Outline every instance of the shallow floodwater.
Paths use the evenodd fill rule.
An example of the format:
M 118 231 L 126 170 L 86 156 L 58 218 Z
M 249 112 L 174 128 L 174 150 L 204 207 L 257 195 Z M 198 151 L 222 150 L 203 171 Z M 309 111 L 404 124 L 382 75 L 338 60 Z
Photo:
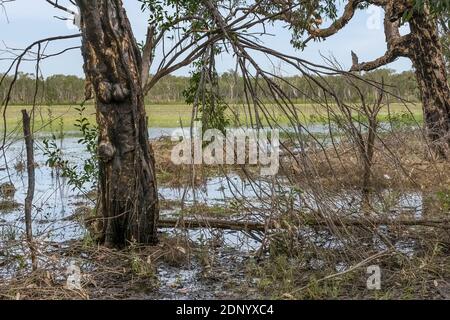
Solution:
M 165 233 L 182 233 L 190 239 L 201 244 L 213 241 L 223 246 L 219 253 L 219 259 L 223 264 L 223 277 L 222 282 L 204 276 L 200 268 L 195 265 L 174 268 L 166 265 L 157 266 L 160 285 L 157 298 L 200 298 L 228 297 L 219 284 L 228 279 L 231 271 L 237 264 L 241 266 L 248 253 L 256 251 L 262 244 L 246 232 L 205 229 L 184 230 L 164 229 Z M 33 236 L 42 241 L 63 242 L 69 240 L 82 239 L 86 232 L 84 226 L 75 219 L 70 219 L 78 207 L 85 206 L 93 206 L 92 202 L 78 190 L 73 190 L 67 183 L 67 179 L 60 176 L 57 171 L 47 166 L 41 137 L 35 140 L 36 187 L 33 205 Z M 271 205 L 259 199 L 267 199 L 274 187 L 271 181 L 262 179 L 251 183 L 234 174 L 227 176 L 217 176 L 208 178 L 205 183 L 194 191 L 189 188 L 172 188 L 161 186 L 159 192 L 161 199 L 177 201 L 184 200 L 186 204 L 192 204 L 194 201 L 212 206 L 228 206 L 236 198 L 255 208 L 255 213 L 251 215 L 231 215 L 228 219 L 249 219 L 263 222 L 271 212 Z M 5 239 L 17 239 L 23 235 L 24 229 L 23 204 L 26 196 L 27 176 L 25 171 L 18 170 L 20 163 L 25 163 L 26 156 L 23 141 L 19 138 L 15 141 L 10 141 L 4 151 L 4 157 L 0 152 L 0 184 L 12 182 L 17 190 L 12 199 L 20 206 L 10 210 L 0 211 L 0 243 Z M 419 192 L 404 193 L 399 195 L 390 190 L 385 190 L 381 196 L 396 199 L 387 206 L 380 206 L 380 211 L 389 212 L 394 215 L 399 212 L 410 212 L 416 219 L 423 215 L 423 195 Z M 58 146 L 63 152 L 65 159 L 74 164 L 84 161 L 88 154 L 75 136 L 56 140 Z M 360 212 L 357 193 L 344 190 L 327 199 L 333 208 L 347 212 Z M 332 248 L 339 248 L 344 245 L 339 239 L 335 239 L 327 234 L 322 235 L 316 231 L 305 228 L 298 232 L 303 239 Z M 317 208 L 316 195 L 303 192 L 294 203 L 296 209 Z M 163 136 L 171 136 L 172 128 L 154 128 L 149 131 L 150 139 L 157 139 Z M 408 254 L 412 252 L 413 243 L 399 243 L 395 244 L 398 250 Z M 318 125 L 309 129 L 313 132 L 324 133 L 329 128 Z M 166 210 L 161 212 L 161 216 L 173 217 L 177 210 Z M 289 185 L 277 185 L 277 191 L 291 192 Z M 344 270 L 347 266 L 337 266 L 338 271 Z M 378 245 L 383 251 L 383 243 Z M 320 268 L 320 260 L 315 267 Z M 91 187 L 86 185 L 86 191 Z
M 85 234 L 85 228 L 75 219 L 70 219 L 78 207 L 85 206 L 92 206 L 93 202 L 79 190 L 75 190 L 67 184 L 67 179 L 60 176 L 58 171 L 47 166 L 42 137 L 35 140 L 36 184 L 33 205 L 33 236 L 42 240 L 46 240 L 58 242 L 82 238 Z M 24 227 L 23 206 L 27 189 L 27 172 L 16 168 L 22 167 L 26 160 L 23 140 L 17 140 L 9 143 L 5 149 L 4 157 L 0 157 L 0 184 L 7 183 L 12 183 L 16 189 L 14 196 L 6 200 L 16 202 L 19 207 L 3 210 L 0 214 L 0 235 L 9 237 L 18 236 L 17 232 L 23 232 Z M 228 179 L 224 177 L 217 177 L 209 179 L 204 186 L 194 191 L 174 188 L 160 187 L 159 194 L 162 199 L 179 201 L 184 197 L 186 204 L 193 203 L 195 193 L 195 200 L 212 205 L 224 204 L 236 194 L 247 197 L 252 197 L 254 190 L 237 176 L 233 176 Z M 64 159 L 68 160 L 71 165 L 83 162 L 88 155 L 83 146 L 79 144 L 77 137 L 68 137 L 63 139 L 56 140 L 57 145 L 62 151 Z M 257 245 L 254 240 L 237 231 L 223 232 L 225 245 L 235 246 L 241 243 L 245 244 L 246 251 L 255 249 Z M 164 136 L 170 135 L 173 129 L 164 128 L 150 129 L 150 136 L 154 139 Z M 206 239 L 212 236 L 209 230 L 191 230 L 190 234 L 193 239 Z M 171 210 L 161 212 L 161 216 L 172 215 Z M 85 184 L 85 190 L 89 190 L 93 185 Z M 167 232 L 173 232 L 169 228 Z
M 91 201 L 78 190 L 74 190 L 67 184 L 67 180 L 59 175 L 57 170 L 49 168 L 46 164 L 46 159 L 41 137 L 35 140 L 36 182 L 36 187 L 33 205 L 33 221 L 34 235 L 44 240 L 62 241 L 84 237 L 84 228 L 75 220 L 67 218 L 74 214 L 76 208 L 83 205 L 92 205 Z M 242 179 L 237 175 L 231 174 L 227 176 L 221 176 L 208 178 L 205 184 L 193 190 L 189 188 L 172 188 L 161 186 L 159 192 L 162 199 L 177 201 L 183 200 L 188 204 L 195 201 L 209 205 L 226 206 L 234 199 L 240 199 L 256 210 L 271 211 L 270 205 L 260 200 L 268 197 L 273 187 L 270 180 L 261 180 L 250 182 Z M 0 184 L 11 181 L 17 190 L 12 199 L 21 206 L 12 210 L 0 212 L 0 230 L 1 234 L 23 229 L 23 205 L 26 194 L 27 182 L 27 176 L 25 171 L 16 170 L 17 164 L 25 162 L 26 156 L 23 142 L 19 137 L 14 141 L 10 141 L 4 151 L 4 157 L 0 155 Z M 409 210 L 417 219 L 422 215 L 422 195 L 419 191 L 396 195 L 395 202 L 382 210 L 392 212 Z M 62 150 L 64 158 L 75 164 L 84 161 L 88 155 L 76 137 L 69 137 L 55 141 L 58 147 Z M 344 191 L 326 200 L 336 208 L 348 211 L 360 211 L 357 204 L 358 193 Z M 297 209 L 308 208 L 317 209 L 316 195 L 306 192 L 294 202 Z M 246 247 L 250 250 L 257 246 L 253 239 L 239 232 L 225 232 L 226 242 L 234 245 L 244 239 L 249 239 L 250 244 Z M 149 130 L 149 135 L 153 139 L 171 135 L 174 129 L 170 128 L 154 128 Z M 322 125 L 315 125 L 308 128 L 311 132 L 325 132 L 328 128 Z M 289 186 L 277 185 L 277 192 L 290 192 Z M 256 214 L 247 218 L 264 221 L 265 217 Z M 385 190 L 382 196 L 387 198 L 391 197 L 391 190 Z M 172 215 L 173 211 L 169 210 L 161 212 L 161 216 Z M 209 231 L 200 230 L 200 233 L 208 238 Z M 197 238 L 198 230 L 193 230 L 192 237 Z M 90 185 L 85 185 L 86 190 L 90 190 Z

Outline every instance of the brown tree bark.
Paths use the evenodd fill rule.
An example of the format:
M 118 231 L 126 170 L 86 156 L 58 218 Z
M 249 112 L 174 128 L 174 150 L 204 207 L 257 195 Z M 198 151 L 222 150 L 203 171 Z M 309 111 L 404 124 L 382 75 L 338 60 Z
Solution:
M 425 127 L 432 151 L 440 158 L 449 158 L 450 154 L 450 88 L 448 83 L 446 67 L 441 43 L 436 22 L 425 14 L 416 13 L 410 21 L 411 38 L 409 54 L 414 66 L 423 105 L 423 110 Z
M 430 14 L 428 3 L 424 3 L 420 10 L 415 9 L 408 21 L 411 30 L 409 34 L 401 36 L 399 30 L 401 17 L 409 10 L 413 10 L 411 1 L 405 0 L 391 0 L 384 3 L 386 13 L 385 20 L 385 31 L 388 50 L 384 56 L 371 62 L 357 63 L 352 66 L 352 71 L 370 71 L 394 61 L 399 57 L 408 57 L 413 63 L 423 106 L 424 124 L 429 144 L 429 154 L 447 160 L 450 156 L 450 90 L 442 45 L 440 40 L 437 20 Z
M 31 127 L 31 118 L 26 109 L 22 110 L 23 123 L 23 127 L 25 143 L 27 162 L 28 187 L 25 201 L 25 218 L 26 236 L 29 247 L 31 253 L 32 267 L 33 271 L 37 270 L 37 266 L 36 251 L 33 243 L 32 220 L 32 207 L 35 189 L 35 168 L 34 151 L 33 147 L 34 141 L 32 132 Z
M 440 158 L 450 159 L 450 88 L 448 84 L 447 73 L 444 57 L 444 51 L 439 37 L 438 22 L 435 16 L 430 13 L 431 0 L 420 1 L 422 7 L 417 7 L 416 1 L 406 0 L 348 0 L 341 16 L 335 19 L 330 26 L 323 28 L 312 27 L 308 29 L 309 37 L 303 41 L 303 45 L 314 39 L 328 38 L 343 29 L 353 18 L 356 11 L 363 4 L 370 4 L 383 8 L 385 12 L 385 28 L 387 51 L 382 57 L 369 62 L 359 63 L 357 55 L 352 52 L 353 64 L 350 72 L 371 71 L 394 61 L 401 56 L 411 59 L 416 70 L 416 75 L 422 98 L 425 127 L 427 133 L 431 153 Z M 290 0 L 274 0 L 268 2 L 284 11 L 273 19 L 285 21 L 300 28 L 304 28 L 302 24 L 303 20 L 298 18 L 290 8 L 292 4 Z M 399 29 L 402 20 L 405 15 L 409 16 L 408 22 L 411 30 L 409 34 L 402 36 Z M 445 21 L 446 13 L 442 12 L 442 17 Z
M 82 52 L 84 59 L 84 70 L 95 97 L 97 123 L 99 127 L 98 154 L 99 158 L 99 187 L 97 206 L 98 214 L 103 216 L 103 231 L 102 240 L 106 246 L 122 247 L 133 241 L 143 244 L 151 244 L 157 241 L 157 222 L 159 214 L 158 196 L 153 154 L 149 143 L 141 79 L 142 63 L 141 56 L 121 0 L 76 0 L 82 17 Z

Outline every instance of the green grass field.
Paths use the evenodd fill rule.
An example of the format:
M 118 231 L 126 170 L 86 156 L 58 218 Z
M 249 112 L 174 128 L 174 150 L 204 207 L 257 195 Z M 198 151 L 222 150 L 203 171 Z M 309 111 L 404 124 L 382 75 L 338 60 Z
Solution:
M 74 125 L 79 116 L 76 106 L 64 105 L 53 105 L 51 106 L 40 106 L 36 107 L 34 123 L 34 130 L 41 132 L 63 132 L 78 131 Z M 183 126 L 189 126 L 191 118 L 192 110 L 191 106 L 184 104 L 156 104 L 146 106 L 147 113 L 150 127 L 179 127 L 181 122 Z M 326 111 L 317 106 L 309 104 L 297 104 L 296 110 L 300 119 L 304 123 L 319 123 L 327 121 Z M 8 106 L 6 113 L 7 132 L 21 127 L 21 111 L 23 108 L 30 110 L 31 106 Z M 400 104 L 391 104 L 390 109 L 390 114 L 398 116 L 404 114 L 411 113 L 418 122 L 422 121 L 422 112 L 420 104 L 411 104 L 407 106 Z M 280 124 L 288 124 L 290 119 L 275 107 L 268 107 L 268 111 Z M 245 109 L 240 105 L 231 107 L 238 116 L 241 123 L 245 123 L 247 118 Z M 95 123 L 95 111 L 93 105 L 87 105 L 84 116 L 92 123 Z M 387 107 L 382 109 L 379 115 L 379 120 L 387 120 L 389 113 Z M 403 117 L 399 117 L 400 121 Z

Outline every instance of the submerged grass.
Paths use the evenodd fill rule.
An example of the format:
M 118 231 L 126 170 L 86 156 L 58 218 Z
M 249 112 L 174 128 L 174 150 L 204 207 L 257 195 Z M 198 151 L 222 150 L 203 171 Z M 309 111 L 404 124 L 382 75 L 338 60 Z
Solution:
M 77 129 L 74 125 L 79 116 L 78 111 L 75 109 L 78 105 L 52 105 L 48 106 L 37 106 L 35 110 L 34 121 L 34 129 L 39 132 L 59 134 L 77 131 Z M 150 127 L 161 127 L 174 128 L 182 126 L 187 127 L 191 124 L 192 106 L 180 103 L 176 104 L 159 104 L 147 105 L 146 108 Z M 410 104 L 406 105 L 398 103 L 390 105 L 389 109 L 386 107 L 382 109 L 379 115 L 380 121 L 386 121 L 392 119 L 401 123 L 422 122 L 423 117 L 420 104 Z M 326 110 L 318 106 L 311 104 L 296 104 L 296 110 L 299 115 L 300 121 L 307 124 L 324 123 L 328 122 Z M 7 132 L 12 131 L 21 127 L 21 115 L 20 111 L 23 109 L 31 109 L 31 106 L 12 105 L 7 108 L 6 113 Z M 289 119 L 275 106 L 267 105 L 269 114 L 282 125 L 289 125 Z M 231 118 L 233 113 L 238 115 L 238 122 L 245 123 L 246 119 L 246 110 L 242 105 L 230 106 L 228 113 Z M 90 123 L 95 123 L 95 110 L 93 105 L 87 105 L 85 114 Z

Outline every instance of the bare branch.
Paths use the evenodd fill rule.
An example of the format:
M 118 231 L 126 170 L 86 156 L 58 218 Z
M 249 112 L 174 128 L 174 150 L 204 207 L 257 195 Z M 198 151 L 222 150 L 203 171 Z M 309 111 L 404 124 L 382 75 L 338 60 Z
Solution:
M 147 83 L 149 75 L 149 70 L 152 63 L 152 59 L 154 47 L 154 41 L 155 27 L 153 26 L 148 26 L 146 40 L 146 42 L 143 49 L 142 58 L 141 82 L 143 86 Z
M 400 25 L 400 21 L 391 21 L 391 12 L 390 8 L 386 8 L 384 23 L 384 27 L 387 46 L 387 50 L 385 54 L 381 57 L 377 59 L 370 62 L 358 63 L 357 55 L 353 56 L 352 54 L 352 66 L 350 71 L 371 71 L 377 69 L 377 68 L 393 62 L 400 57 L 409 57 L 409 51 L 410 35 L 401 36 L 399 31 Z
M 0 87 L 3 82 L 11 70 L 14 69 L 14 76 L 10 84 L 5 98 L 1 105 L 3 113 L 3 122 L 4 128 L 3 139 L 2 143 L 1 148 L 4 148 L 6 141 L 6 111 L 10 101 L 12 92 L 14 85 L 17 80 L 19 72 L 19 68 L 21 63 L 23 59 L 30 50 L 37 45 L 40 46 L 41 44 L 59 40 L 71 39 L 76 38 L 82 36 L 79 34 L 74 34 L 72 35 L 51 37 L 39 40 L 34 42 L 26 48 L 23 51 L 18 57 L 16 57 L 7 70 L 0 79 Z
M 342 16 L 334 21 L 328 28 L 321 29 L 317 29 L 311 28 L 308 30 L 310 37 L 305 40 L 305 44 L 313 39 L 320 38 L 326 38 L 331 36 L 335 34 L 345 27 L 349 22 L 353 18 L 357 8 L 364 0 L 350 0 L 345 7 L 344 11 Z
M 59 4 L 58 1 L 59 0 L 54 1 L 50 0 L 44 0 L 53 6 L 55 8 L 59 9 L 75 16 L 77 15 L 77 13 L 71 10 L 66 7 Z

